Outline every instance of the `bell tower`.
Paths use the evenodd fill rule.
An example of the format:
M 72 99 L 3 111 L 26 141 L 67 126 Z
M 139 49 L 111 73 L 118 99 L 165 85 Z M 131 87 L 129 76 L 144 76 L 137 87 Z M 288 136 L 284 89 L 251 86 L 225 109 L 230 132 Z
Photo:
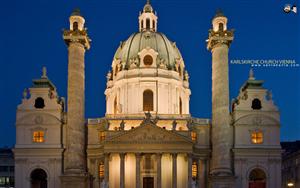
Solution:
M 228 61 L 228 53 L 230 45 L 233 40 L 233 31 L 227 30 L 227 19 L 219 10 L 212 21 L 213 28 L 209 30 L 209 37 L 207 40 L 207 49 L 212 52 L 212 159 L 210 172 L 211 178 L 210 183 L 212 187 L 233 187 L 233 177 L 231 161 L 232 135 L 232 128 L 230 124 L 229 101 L 229 84 Z
M 64 174 L 61 178 L 63 188 L 84 188 L 88 187 L 88 179 L 86 166 L 85 143 L 85 130 L 86 132 L 85 123 L 85 60 L 84 62 L 85 51 L 90 48 L 90 40 L 88 36 L 86 28 L 84 28 L 85 19 L 81 16 L 80 12 L 77 8 L 69 18 L 70 26 L 69 30 L 65 30 L 63 34 L 63 38 L 68 47 L 68 91 L 67 109 L 68 107 L 67 118 L 66 145 L 65 158 Z

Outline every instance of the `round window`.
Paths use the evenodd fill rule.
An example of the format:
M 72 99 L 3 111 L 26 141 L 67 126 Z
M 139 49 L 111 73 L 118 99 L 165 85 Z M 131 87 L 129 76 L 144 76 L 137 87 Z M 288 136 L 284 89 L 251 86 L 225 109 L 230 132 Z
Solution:
M 152 56 L 148 55 L 145 56 L 143 62 L 144 60 L 144 65 L 147 66 L 151 66 L 153 62 L 153 60 Z

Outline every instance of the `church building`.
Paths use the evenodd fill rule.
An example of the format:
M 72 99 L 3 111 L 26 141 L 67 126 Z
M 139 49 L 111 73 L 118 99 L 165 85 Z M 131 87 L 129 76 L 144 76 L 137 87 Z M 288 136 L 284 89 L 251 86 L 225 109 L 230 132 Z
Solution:
M 228 55 L 230 46 L 234 38 L 234 32 L 228 26 L 228 19 L 219 11 L 212 20 L 212 28 L 208 31 L 207 48 L 212 53 L 212 119 L 193 117 L 190 113 L 190 99 L 189 74 L 182 56 L 175 42 L 169 40 L 158 28 L 158 16 L 148 0 L 138 18 L 138 30 L 120 44 L 112 60 L 111 70 L 108 71 L 105 91 L 106 103 L 106 112 L 104 117 L 91 119 L 85 117 L 85 53 L 91 48 L 91 40 L 85 27 L 85 19 L 76 9 L 69 18 L 70 26 L 62 33 L 68 52 L 68 70 L 67 99 L 60 97 L 55 86 L 47 75 L 47 71 L 44 67 L 41 77 L 33 80 L 32 87 L 24 89 L 22 103 L 17 107 L 16 122 L 15 169 L 15 188 L 197 188 L 281 188 L 280 114 L 273 101 L 271 92 L 263 87 L 263 81 L 255 78 L 252 68 L 235 100 L 229 101 L 229 74 Z

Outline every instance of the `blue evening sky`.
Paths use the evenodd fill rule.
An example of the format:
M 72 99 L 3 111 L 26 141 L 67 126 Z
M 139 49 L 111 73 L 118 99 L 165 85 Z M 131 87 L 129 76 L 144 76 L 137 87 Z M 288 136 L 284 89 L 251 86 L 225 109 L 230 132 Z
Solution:
M 144 5 L 146 0 L 74 0 L 70 1 L 52 0 L 38 0 L 24 1 L 10 0 L 1 2 L 0 11 L 1 22 L 0 27 L 1 40 L 0 45 L 0 97 L 1 101 L 0 116 L 0 146 L 13 146 L 15 142 L 15 120 L 16 106 L 21 103 L 23 89 L 31 86 L 31 79 L 40 77 L 42 66 L 48 67 L 48 75 L 57 87 L 60 96 L 66 96 L 67 88 L 67 49 L 62 38 L 62 28 L 68 28 L 68 18 L 74 8 L 79 8 L 86 19 L 86 24 L 92 43 L 91 50 L 86 53 L 86 118 L 102 117 L 105 112 L 105 99 L 104 92 L 106 84 L 106 73 L 110 68 L 113 56 L 120 42 L 127 39 L 130 34 L 138 30 L 138 16 Z M 211 26 L 211 20 L 217 9 L 221 8 L 229 20 L 228 26 L 235 29 L 235 38 L 230 49 L 230 60 L 257 59 L 271 60 L 276 59 L 291 59 L 300 65 L 299 14 L 291 13 L 287 14 L 283 12 L 283 8 L 286 3 L 300 3 L 293 0 L 239 0 L 151 0 L 152 4 L 159 17 L 158 30 L 166 34 L 170 40 L 175 41 L 183 56 L 186 67 L 190 74 L 191 100 L 191 113 L 193 117 L 211 118 L 211 53 L 207 51 L 205 41 L 208 35 L 208 30 Z M 279 107 L 281 114 L 281 140 L 300 140 L 300 67 L 258 67 L 254 69 L 256 78 L 265 80 L 265 87 L 272 90 L 274 102 Z M 248 77 L 249 65 L 238 65 L 230 64 L 230 98 L 236 97 L 240 87 Z

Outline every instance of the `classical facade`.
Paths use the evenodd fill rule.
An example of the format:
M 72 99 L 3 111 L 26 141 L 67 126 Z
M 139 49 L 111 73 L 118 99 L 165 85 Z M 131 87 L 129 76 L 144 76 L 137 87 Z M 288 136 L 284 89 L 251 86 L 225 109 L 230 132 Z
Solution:
M 234 37 L 233 31 L 227 28 L 227 19 L 220 11 L 213 19 L 207 42 L 207 48 L 212 54 L 212 119 L 195 118 L 191 115 L 189 109 L 190 96 L 189 77 L 184 61 L 175 42 L 170 41 L 163 33 L 158 32 L 158 18 L 151 5 L 148 1 L 139 16 L 139 30 L 133 34 L 119 46 L 113 58 L 111 70 L 107 73 L 106 102 L 106 114 L 103 118 L 85 119 L 85 96 L 85 53 L 90 47 L 90 39 L 85 28 L 85 19 L 76 9 L 70 17 L 70 27 L 62 33 L 68 50 L 68 101 L 59 96 L 55 86 L 49 79 L 45 67 L 41 78 L 33 80 L 33 87 L 24 90 L 22 103 L 17 107 L 16 128 L 17 138 L 15 148 L 16 188 L 40 187 L 61 188 L 106 188 L 202 188 L 206 187 L 221 188 L 262 188 L 267 187 L 271 188 L 281 187 L 281 150 L 279 137 L 280 127 L 279 112 L 272 99 L 272 94 L 263 87 L 263 81 L 255 79 L 252 69 L 239 94 L 231 103 L 229 98 L 228 52 Z

